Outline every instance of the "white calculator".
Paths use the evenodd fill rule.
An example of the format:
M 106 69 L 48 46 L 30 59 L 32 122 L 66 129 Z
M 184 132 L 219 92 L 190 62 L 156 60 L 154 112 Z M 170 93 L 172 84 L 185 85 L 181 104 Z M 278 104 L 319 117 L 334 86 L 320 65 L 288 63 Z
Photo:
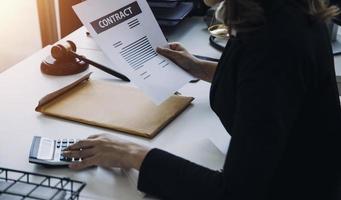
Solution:
M 78 141 L 77 139 L 61 139 L 55 140 L 43 137 L 37 136 L 36 135 L 33 139 L 30 150 L 29 161 L 31 163 L 46 165 L 51 166 L 66 166 L 70 164 L 70 162 L 80 161 L 79 160 L 74 158 L 67 158 L 62 155 L 62 151 L 68 147 L 68 146 L 72 145 Z

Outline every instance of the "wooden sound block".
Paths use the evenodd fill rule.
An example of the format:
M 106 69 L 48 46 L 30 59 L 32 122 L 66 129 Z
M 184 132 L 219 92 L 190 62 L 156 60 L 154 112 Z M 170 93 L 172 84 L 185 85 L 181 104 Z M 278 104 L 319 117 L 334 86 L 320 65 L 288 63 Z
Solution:
M 75 58 L 73 59 L 58 61 L 51 56 L 48 56 L 41 64 L 41 72 L 45 74 L 57 76 L 73 75 L 84 71 L 88 69 L 89 65 L 86 63 Z

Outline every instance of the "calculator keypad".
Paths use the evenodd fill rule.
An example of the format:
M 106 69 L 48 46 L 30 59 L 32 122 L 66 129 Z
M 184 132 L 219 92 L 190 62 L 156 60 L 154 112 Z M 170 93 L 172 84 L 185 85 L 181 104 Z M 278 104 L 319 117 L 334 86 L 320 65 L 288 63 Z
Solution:
M 55 151 L 58 152 L 59 152 L 60 157 L 59 158 L 60 161 L 64 161 L 68 162 L 79 161 L 79 159 L 72 158 L 68 158 L 63 156 L 62 153 L 68 146 L 75 144 L 78 140 L 72 139 L 58 139 L 60 140 L 56 140 L 56 147 Z

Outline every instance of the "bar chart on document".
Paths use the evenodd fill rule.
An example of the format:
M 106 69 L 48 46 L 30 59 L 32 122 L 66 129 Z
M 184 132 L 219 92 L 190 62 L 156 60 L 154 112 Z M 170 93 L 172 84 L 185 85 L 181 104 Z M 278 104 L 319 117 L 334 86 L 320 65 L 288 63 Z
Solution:
M 157 56 L 156 52 L 153 49 L 149 42 L 148 38 L 145 36 L 136 41 L 122 48 L 122 50 L 120 53 L 133 69 L 136 70 L 140 69 L 145 63 Z M 145 79 L 147 78 L 146 76 Z
M 145 0 L 130 1 L 122 0 L 88 0 L 73 7 L 78 16 L 91 34 L 94 35 L 95 40 L 105 54 L 112 62 L 115 67 L 115 69 L 123 73 L 131 79 L 133 83 L 152 99 L 154 103 L 160 104 L 175 92 L 191 80 L 191 76 L 170 60 L 158 54 L 155 50 L 158 46 L 167 47 L 168 44 L 153 14 Z

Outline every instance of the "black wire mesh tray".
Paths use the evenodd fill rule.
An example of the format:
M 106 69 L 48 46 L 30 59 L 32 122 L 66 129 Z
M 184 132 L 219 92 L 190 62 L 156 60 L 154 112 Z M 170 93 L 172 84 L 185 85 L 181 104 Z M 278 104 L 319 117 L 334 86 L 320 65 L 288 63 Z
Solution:
M 83 182 L 72 180 L 68 178 L 62 178 L 40 174 L 21 171 L 3 168 L 0 167 L 0 200 L 74 200 L 79 199 L 80 192 L 82 191 L 86 184 Z

